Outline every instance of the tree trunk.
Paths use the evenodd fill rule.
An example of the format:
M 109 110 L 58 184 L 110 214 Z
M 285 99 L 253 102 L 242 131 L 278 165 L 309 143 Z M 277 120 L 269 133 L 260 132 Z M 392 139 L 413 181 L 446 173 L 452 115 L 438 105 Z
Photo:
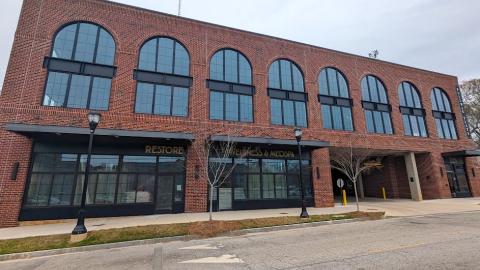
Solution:
M 357 186 L 357 181 L 355 181 L 353 182 L 354 186 L 354 189 L 356 202 L 357 212 L 359 212 L 359 203 L 358 199 Z
M 211 184 L 210 187 L 210 198 L 209 213 L 209 221 L 212 221 L 213 204 L 213 188 L 214 188 Z

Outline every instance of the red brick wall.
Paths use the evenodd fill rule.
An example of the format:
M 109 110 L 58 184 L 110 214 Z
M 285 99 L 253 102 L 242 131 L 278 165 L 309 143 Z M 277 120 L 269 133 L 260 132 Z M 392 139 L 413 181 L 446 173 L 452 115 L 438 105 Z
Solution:
M 3 123 L 20 122 L 18 123 L 86 127 L 85 116 L 88 110 L 46 107 L 41 106 L 47 71 L 41 67 L 44 57 L 49 55 L 54 35 L 61 26 L 72 21 L 88 21 L 100 24 L 111 33 L 117 43 L 115 65 L 119 68 L 112 82 L 109 112 L 104 112 L 100 128 L 186 132 L 197 133 L 203 126 L 208 126 L 212 133 L 223 134 L 227 128 L 242 130 L 237 135 L 293 139 L 292 127 L 274 126 L 270 124 L 269 99 L 267 95 L 268 67 L 276 58 L 288 58 L 297 63 L 304 74 L 306 90 L 309 96 L 308 109 L 309 128 L 304 129 L 304 139 L 329 141 L 334 146 L 346 145 L 348 134 L 361 135 L 363 139 L 357 143 L 358 147 L 374 146 L 382 150 L 429 152 L 442 152 L 476 148 L 467 138 L 461 120 L 457 96 L 455 92 L 457 81 L 456 77 L 411 68 L 294 42 L 159 13 L 99 0 L 25 0 L 19 21 L 0 99 L 0 153 L 8 153 L 11 144 L 22 150 L 21 156 L 13 156 L 0 160 L 0 186 L 13 187 L 7 191 L 9 199 L 5 199 L 7 192 L 5 188 L 0 191 L 0 208 L 10 216 L 0 220 L 0 226 L 12 225 L 17 216 L 19 203 L 12 207 L 10 201 L 20 201 L 22 196 L 30 143 L 27 139 L 4 131 Z M 137 64 L 139 48 L 147 38 L 159 35 L 171 36 L 183 43 L 189 52 L 191 59 L 190 73 L 193 79 L 189 100 L 189 114 L 187 118 L 138 114 L 134 113 L 135 82 L 133 78 L 133 71 Z M 204 81 L 208 78 L 209 59 L 218 49 L 226 47 L 237 49 L 245 55 L 252 64 L 253 80 L 256 90 L 254 98 L 254 113 L 255 123 L 246 124 L 208 120 L 208 90 Z M 319 103 L 316 98 L 318 91 L 318 75 L 321 69 L 328 66 L 336 67 L 344 73 L 348 81 L 353 104 L 355 133 L 323 130 Z M 366 134 L 364 115 L 361 104 L 360 81 L 367 74 L 374 74 L 384 81 L 392 108 L 392 117 L 395 135 Z M 419 89 L 424 107 L 428 113 L 426 119 L 430 138 L 408 138 L 403 135 L 403 128 L 398 107 L 397 87 L 404 79 L 412 82 Z M 453 103 L 453 112 L 457 114 L 457 127 L 460 139 L 455 141 L 441 140 L 436 135 L 434 120 L 431 114 L 430 91 L 435 86 L 443 88 L 448 94 Z M 187 161 L 187 211 L 201 211 L 206 204 L 206 189 L 205 178 L 192 180 L 193 161 Z M 9 169 L 14 158 L 21 158 L 22 169 L 17 181 L 12 183 L 9 179 Z M 436 174 L 431 174 L 431 181 L 443 185 L 444 181 Z M 431 192 L 444 191 L 439 187 L 434 187 Z M 431 198 L 438 193 L 430 193 Z
M 395 156 L 389 156 L 382 159 L 383 168 L 373 170 L 363 175 L 363 180 L 365 196 L 370 197 L 383 197 L 381 188 L 384 187 L 386 191 L 387 198 L 411 198 L 404 158 Z
M 466 173 L 468 177 L 469 182 L 471 191 L 473 196 L 477 197 L 480 196 L 480 158 L 478 157 L 468 157 L 470 158 L 466 158 Z
M 311 154 L 312 162 L 312 178 L 315 202 L 314 203 L 315 207 L 328 207 L 333 206 L 334 202 L 331 171 L 330 162 L 330 157 L 328 148 L 313 150 Z

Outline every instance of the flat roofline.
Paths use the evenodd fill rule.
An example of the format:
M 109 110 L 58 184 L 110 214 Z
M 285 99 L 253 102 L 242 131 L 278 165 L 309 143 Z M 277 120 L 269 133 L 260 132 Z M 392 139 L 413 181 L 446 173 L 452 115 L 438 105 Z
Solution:
M 457 76 L 425 69 L 410 66 L 378 59 L 375 59 L 360 55 L 345 52 L 310 44 L 292 40 L 255 32 L 222 25 L 190 18 L 175 15 L 154 10 L 140 7 L 117 2 L 113 2 L 110 0 L 93 0 L 120 6 L 126 8 L 152 13 L 155 15 L 160 15 L 174 18 L 189 21 L 196 23 L 203 24 L 211 26 L 245 33 L 273 39 L 292 43 L 304 46 L 311 47 L 348 56 L 361 58 L 370 61 L 377 61 L 382 63 L 415 70 L 438 75 L 450 77 L 454 78 L 458 80 Z
M 147 131 L 112 129 L 106 129 L 98 128 L 95 132 L 96 136 L 130 137 L 163 139 L 182 140 L 186 140 L 190 141 L 194 139 L 194 135 L 190 133 L 170 132 Z M 9 123 L 5 125 L 6 130 L 24 134 L 47 133 L 71 134 L 82 135 L 87 135 L 90 133 L 89 128 L 44 125 L 36 125 L 13 123 Z

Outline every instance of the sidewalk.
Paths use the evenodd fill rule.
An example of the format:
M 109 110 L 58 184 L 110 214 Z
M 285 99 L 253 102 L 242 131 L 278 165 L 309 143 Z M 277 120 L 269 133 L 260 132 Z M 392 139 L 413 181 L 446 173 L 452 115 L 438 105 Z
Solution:
M 418 202 L 402 199 L 390 199 L 386 201 L 378 199 L 369 198 L 360 202 L 360 211 L 385 211 L 387 216 L 409 216 L 459 212 L 466 211 L 480 211 L 480 198 L 445 199 L 439 200 L 429 200 Z M 86 219 L 86 226 L 89 231 L 116 228 L 160 224 L 182 223 L 208 220 L 208 213 L 183 213 L 181 214 L 171 214 L 139 216 L 100 218 L 94 218 Z M 67 234 L 72 232 L 77 220 L 63 220 L 53 224 L 29 225 L 24 225 L 17 227 L 0 229 L 0 239 L 7 239 L 56 234 Z M 299 208 L 287 208 L 285 209 L 276 209 L 233 211 L 218 212 L 213 214 L 214 219 L 219 220 L 236 220 L 267 217 L 292 216 L 299 215 Z M 338 203 L 334 207 L 326 208 L 308 208 L 309 215 L 334 214 L 356 211 L 354 199 L 350 198 L 348 206 L 345 207 Z

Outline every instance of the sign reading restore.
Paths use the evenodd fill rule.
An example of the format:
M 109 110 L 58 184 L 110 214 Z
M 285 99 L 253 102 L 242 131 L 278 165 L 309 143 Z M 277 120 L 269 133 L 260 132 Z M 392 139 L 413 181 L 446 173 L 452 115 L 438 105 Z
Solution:
M 150 145 L 146 145 L 145 148 L 145 154 L 156 154 L 179 155 L 183 155 L 184 153 L 184 149 L 183 147 L 173 146 Z

